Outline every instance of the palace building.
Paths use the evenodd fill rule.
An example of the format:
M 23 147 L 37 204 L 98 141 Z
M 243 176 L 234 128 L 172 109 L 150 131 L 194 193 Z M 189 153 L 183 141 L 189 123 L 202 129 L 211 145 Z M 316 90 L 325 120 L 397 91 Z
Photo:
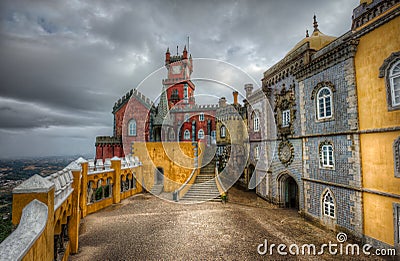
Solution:
M 136 89 L 129 92 L 116 102 L 112 112 L 114 116 L 114 127 L 113 136 L 101 136 L 96 138 L 96 159 L 102 159 L 111 158 L 114 156 L 123 157 L 125 154 L 122 148 L 124 144 L 133 144 L 137 142 L 182 141 L 190 141 L 194 142 L 203 141 L 212 144 L 216 144 L 216 127 L 215 116 L 218 105 L 200 105 L 195 103 L 195 85 L 191 80 L 191 74 L 193 71 L 193 63 L 191 55 L 188 56 L 188 52 L 185 45 L 182 55 L 177 54 L 172 56 L 168 48 L 165 55 L 165 66 L 167 70 L 167 78 L 162 80 L 162 87 L 157 105 L 152 101 Z

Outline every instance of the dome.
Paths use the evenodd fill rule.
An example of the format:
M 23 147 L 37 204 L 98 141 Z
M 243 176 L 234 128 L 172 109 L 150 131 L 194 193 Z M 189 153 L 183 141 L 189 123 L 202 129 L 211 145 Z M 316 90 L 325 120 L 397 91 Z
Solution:
M 318 24 L 316 20 L 316 16 L 314 14 L 314 30 L 311 36 L 308 36 L 308 32 L 307 31 L 307 36 L 299 42 L 290 50 L 286 56 L 287 56 L 292 53 L 300 47 L 307 42 L 309 42 L 309 48 L 317 51 L 321 49 L 337 38 L 335 37 L 326 35 L 319 31 L 318 26 Z

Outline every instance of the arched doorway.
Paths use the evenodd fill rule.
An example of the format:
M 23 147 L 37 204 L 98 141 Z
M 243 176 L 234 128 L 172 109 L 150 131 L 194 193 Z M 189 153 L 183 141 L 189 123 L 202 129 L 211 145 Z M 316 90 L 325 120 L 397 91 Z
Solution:
M 161 167 L 157 167 L 155 171 L 155 184 L 158 185 L 162 185 L 164 180 L 164 169 Z
M 294 178 L 287 174 L 284 174 L 280 176 L 278 184 L 279 184 L 280 190 L 280 205 L 283 207 L 288 208 L 299 209 L 299 189 L 297 183 Z

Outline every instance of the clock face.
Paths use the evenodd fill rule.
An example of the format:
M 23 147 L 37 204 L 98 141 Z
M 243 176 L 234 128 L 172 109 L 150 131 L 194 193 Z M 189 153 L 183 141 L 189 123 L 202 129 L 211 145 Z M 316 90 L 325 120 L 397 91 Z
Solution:
M 172 68 L 172 73 L 175 74 L 179 74 L 181 70 L 181 67 L 178 65 L 174 66 Z
M 278 155 L 281 162 L 286 165 L 289 165 L 293 159 L 293 145 L 289 142 L 285 141 L 287 142 L 282 142 L 279 144 L 278 151 Z

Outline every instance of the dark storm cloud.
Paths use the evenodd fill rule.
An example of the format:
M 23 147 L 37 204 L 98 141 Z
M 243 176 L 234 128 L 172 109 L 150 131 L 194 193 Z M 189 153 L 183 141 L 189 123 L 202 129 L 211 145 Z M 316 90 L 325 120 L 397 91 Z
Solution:
M 105 1 L 78 0 L 64 1 L 38 1 L 1 0 L 0 8 L 0 130 L 25 130 L 24 135 L 31 139 L 43 140 L 45 136 L 64 134 L 64 139 L 54 144 L 62 144 L 85 131 L 93 135 L 107 135 L 112 135 L 112 105 L 127 91 L 135 87 L 150 73 L 163 66 L 165 50 L 168 46 L 173 54 L 178 44 L 180 53 L 190 34 L 190 51 L 194 57 L 206 57 L 224 60 L 242 68 L 258 81 L 262 78 L 262 72 L 280 59 L 299 41 L 304 37 L 306 28 L 312 32 L 312 15 L 317 14 L 320 30 L 326 34 L 339 36 L 350 29 L 352 9 L 358 5 L 358 0 L 254 1 L 128 1 L 123 0 Z M 166 72 L 160 74 L 140 90 L 148 96 L 155 98 L 161 89 L 161 81 Z M 194 64 L 194 75 L 212 75 L 213 68 L 198 69 Z M 1 148 L 11 153 L 9 142 Z M 93 151 L 93 147 L 87 147 L 86 151 Z M 241 88 L 242 81 L 234 86 Z M 19 150 L 15 149 L 14 154 L 19 155 Z M 200 82 L 196 89 L 201 91 Z M 225 96 L 231 96 L 231 89 Z M 98 126 L 108 126 L 108 130 Z M 22 148 L 16 144 L 11 147 Z

